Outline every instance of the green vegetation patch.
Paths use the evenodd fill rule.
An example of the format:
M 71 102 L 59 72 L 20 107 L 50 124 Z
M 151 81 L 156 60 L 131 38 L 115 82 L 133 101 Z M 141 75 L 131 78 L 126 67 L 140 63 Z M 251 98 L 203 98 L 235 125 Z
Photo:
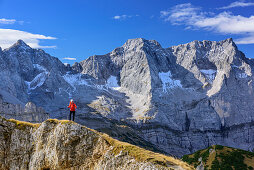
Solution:
M 236 169 L 247 169 L 248 167 L 248 165 L 244 163 L 245 157 L 245 156 L 250 158 L 254 157 L 254 153 L 249 152 L 247 151 L 235 149 L 232 150 L 234 151 L 227 153 L 222 153 L 218 154 L 218 158 L 220 158 L 220 169 L 230 169 L 229 167 Z
M 212 148 L 210 148 L 206 149 L 201 155 L 202 159 L 202 161 L 206 163 L 210 154 L 209 155 L 209 150 Z
M 206 163 L 209 157 L 209 150 L 213 147 L 209 147 L 209 148 L 202 150 L 200 150 L 191 155 L 184 155 L 182 158 L 182 160 L 186 162 L 191 165 L 194 165 L 194 167 L 197 167 L 199 163 L 199 158 L 202 158 L 202 162 Z
M 202 157 L 202 161 L 204 165 L 205 169 L 218 170 L 247 170 L 253 170 L 253 165 L 251 164 L 246 163 L 246 158 L 250 161 L 254 160 L 254 153 L 239 149 L 236 149 L 219 145 L 215 145 L 204 150 L 200 150 L 190 155 L 183 155 L 182 160 L 195 167 L 197 167 L 200 163 L 198 158 Z M 209 150 L 214 148 L 215 152 L 215 157 L 210 155 Z
M 7 121 L 14 123 L 15 123 L 17 129 L 22 130 L 26 130 L 30 128 L 37 128 L 41 125 L 38 123 L 35 124 L 35 123 L 26 122 L 13 119 L 8 119 Z
M 222 150 L 224 147 L 225 146 L 219 145 L 215 145 L 215 149 L 218 150 Z

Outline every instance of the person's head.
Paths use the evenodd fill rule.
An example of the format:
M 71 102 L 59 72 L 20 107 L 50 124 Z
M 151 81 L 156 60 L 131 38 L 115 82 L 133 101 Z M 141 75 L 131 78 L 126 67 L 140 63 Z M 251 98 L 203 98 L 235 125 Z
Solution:
M 70 101 L 72 104 L 74 102 L 72 98 Z

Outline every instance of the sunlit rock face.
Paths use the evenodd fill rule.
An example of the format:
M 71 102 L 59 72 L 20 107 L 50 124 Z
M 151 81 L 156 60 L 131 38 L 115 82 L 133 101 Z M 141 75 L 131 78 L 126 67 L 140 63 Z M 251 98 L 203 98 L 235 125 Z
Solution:
M 43 169 L 76 169 L 80 170 L 87 169 L 95 170 L 104 169 L 128 169 L 151 170 L 159 170 L 174 169 L 178 170 L 189 169 L 193 169 L 189 165 L 177 159 L 142 149 L 127 143 L 120 142 L 104 134 L 102 134 L 70 121 L 60 121 L 50 119 L 40 124 L 34 124 L 12 120 L 7 120 L 0 117 L 0 169 Z
M 138 39 L 130 39 L 122 46 L 105 55 L 98 55 L 92 56 L 79 63 L 75 63 L 72 67 L 63 65 L 58 59 L 47 54 L 42 50 L 32 49 L 20 40 L 14 45 L 0 53 L 1 69 L 0 74 L 0 94 L 12 101 L 18 103 L 26 103 L 30 101 L 43 108 L 54 118 L 66 119 L 68 114 L 67 105 L 72 97 L 78 106 L 76 121 L 87 126 L 107 133 L 117 138 L 143 146 L 144 142 L 138 143 L 136 139 L 141 139 L 152 145 L 160 151 L 179 156 L 216 144 L 224 145 L 249 150 L 254 148 L 253 126 L 254 111 L 253 77 L 252 73 L 254 66 L 253 60 L 245 57 L 243 53 L 239 51 L 231 38 L 219 42 L 211 41 L 194 41 L 189 43 L 162 49 L 160 44 L 153 40 Z M 130 128 L 129 133 L 119 127 L 126 126 Z

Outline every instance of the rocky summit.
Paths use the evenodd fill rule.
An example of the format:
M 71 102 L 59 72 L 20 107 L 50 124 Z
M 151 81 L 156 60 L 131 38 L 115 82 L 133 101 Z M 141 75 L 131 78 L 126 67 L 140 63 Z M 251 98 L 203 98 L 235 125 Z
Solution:
M 219 42 L 211 41 L 196 41 L 163 49 L 157 41 L 138 38 L 129 40 L 122 46 L 105 55 L 95 55 L 71 66 L 65 65 L 58 59 L 38 49 L 32 49 L 21 40 L 6 50 L 0 50 L 0 95 L 10 103 L 23 104 L 33 102 L 36 106 L 41 107 L 48 113 L 51 118 L 66 119 L 68 113 L 66 106 L 72 97 L 78 106 L 76 117 L 78 123 L 108 134 L 120 140 L 161 152 L 177 156 L 189 154 L 216 144 L 248 150 L 253 150 L 254 146 L 254 101 L 253 80 L 254 60 L 246 57 L 237 47 L 231 38 Z
M 11 169 L 39 169 L 46 170 L 53 169 L 55 170 L 70 169 L 80 170 L 91 169 L 97 170 L 102 169 L 109 170 L 114 169 L 118 170 L 123 169 L 157 170 L 170 169 L 194 169 L 193 167 L 177 159 L 149 151 L 143 149 L 133 145 L 115 140 L 107 135 L 92 130 L 73 122 L 64 120 L 60 121 L 55 119 L 50 119 L 40 124 L 35 124 L 13 120 L 7 120 L 1 117 L 0 118 L 0 169 L 4 170 Z

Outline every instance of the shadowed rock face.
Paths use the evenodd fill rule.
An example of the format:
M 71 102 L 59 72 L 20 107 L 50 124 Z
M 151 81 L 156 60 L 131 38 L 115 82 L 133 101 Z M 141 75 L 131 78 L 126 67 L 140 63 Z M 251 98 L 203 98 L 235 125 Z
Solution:
M 70 121 L 61 121 L 49 119 L 41 124 L 32 124 L 25 122 L 21 122 L 14 120 L 7 120 L 0 117 L 0 169 L 26 169 L 69 169 L 73 168 L 78 169 L 138 169 L 180 169 L 192 169 L 192 167 L 181 161 L 174 158 L 151 152 L 123 142 L 118 141 L 104 134 L 100 134 L 95 131 Z
M 17 119 L 23 121 L 27 121 L 35 123 L 38 123 L 47 120 L 49 117 L 48 113 L 45 112 L 43 108 L 39 107 L 37 107 L 34 103 L 30 102 L 29 102 L 24 106 L 20 104 L 14 104 L 6 102 L 3 102 L 3 100 L 1 96 L 0 97 L 0 112 L 1 116 L 6 117 L 4 118 L 10 119 L 8 118 Z
M 129 40 L 122 46 L 105 55 L 95 55 L 79 63 L 75 63 L 72 67 L 63 65 L 60 61 L 41 50 L 32 49 L 21 40 L 8 49 L 3 50 L 0 54 L 1 68 L 0 83 L 0 95 L 9 96 L 9 100 L 26 103 L 30 101 L 44 108 L 53 118 L 66 119 L 68 112 L 66 108 L 69 99 L 73 98 L 78 107 L 77 114 L 77 122 L 98 130 L 103 131 L 134 144 L 137 138 L 143 140 L 160 150 L 179 156 L 190 153 L 214 144 L 219 144 L 249 150 L 254 149 L 254 137 L 250 134 L 254 132 L 253 121 L 254 100 L 253 87 L 253 60 L 245 57 L 243 53 L 238 50 L 232 39 L 227 39 L 219 42 L 211 41 L 194 41 L 189 43 L 168 48 L 162 48 L 159 43 L 153 40 L 137 39 Z M 130 127 L 130 133 L 120 129 L 121 125 Z

